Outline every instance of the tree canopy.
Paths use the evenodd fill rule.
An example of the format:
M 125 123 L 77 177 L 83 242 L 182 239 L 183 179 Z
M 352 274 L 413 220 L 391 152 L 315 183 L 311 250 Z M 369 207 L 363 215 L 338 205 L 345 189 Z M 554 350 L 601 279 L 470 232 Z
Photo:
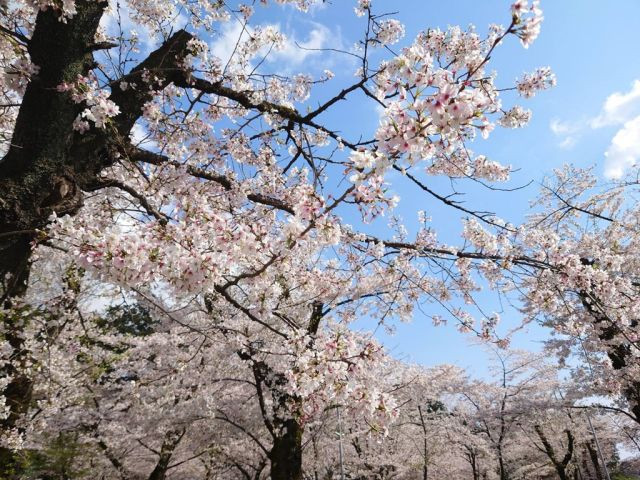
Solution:
M 603 185 L 590 171 L 564 166 L 550 173 L 527 221 L 517 226 L 432 186 L 434 177 L 484 188 L 489 196 L 513 171 L 479 151 L 495 129 L 525 128 L 532 115 L 521 103 L 556 84 L 550 67 L 537 67 L 504 85 L 491 59 L 508 42 L 521 43 L 522 62 L 541 29 L 543 15 L 538 1 L 515 0 L 489 28 L 428 28 L 407 41 L 403 24 L 368 0 L 354 2 L 354 15 L 361 18 L 364 35 L 353 49 L 325 52 L 348 57 L 355 76 L 350 84 L 337 84 L 330 69 L 318 75 L 269 70 L 266 59 L 292 44 L 276 26 L 255 20 L 265 8 L 333 8 L 311 0 L 283 0 L 240 3 L 208 0 L 100 1 L 0 0 L 0 320 L 0 478 L 245 479 L 291 480 L 345 478 L 602 479 L 634 461 L 619 462 L 620 445 L 637 450 L 640 432 L 639 294 L 637 174 Z M 437 324 L 448 321 L 485 344 L 497 361 L 494 379 L 478 380 L 451 366 L 419 367 L 394 358 L 369 332 L 353 328 L 356 321 L 368 322 L 373 329 L 411 320 L 420 309 Z M 483 309 L 480 291 L 514 301 L 524 323 L 540 322 L 556 333 L 543 355 L 509 349 L 509 336 L 499 330 L 500 315 Z M 392 188 L 399 178 L 461 221 L 459 245 L 441 241 L 427 213 L 416 208 L 407 222 L 394 215 L 399 199 Z M 340 122 L 340 107 L 364 102 L 380 114 L 376 129 L 356 132 Z M 229 22 L 240 26 L 227 58 L 219 57 L 210 42 Z M 557 352 L 565 370 L 545 357 Z

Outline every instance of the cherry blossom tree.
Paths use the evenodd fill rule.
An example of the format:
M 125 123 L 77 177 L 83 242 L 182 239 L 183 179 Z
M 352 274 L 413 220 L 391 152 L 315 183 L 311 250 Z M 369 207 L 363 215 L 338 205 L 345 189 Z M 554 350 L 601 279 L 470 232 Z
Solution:
M 525 291 L 526 308 L 529 319 L 541 318 L 559 334 L 553 343 L 564 359 L 573 353 L 583 366 L 575 372 L 577 381 L 588 385 L 601 395 L 612 396 L 618 400 L 617 407 L 627 412 L 636 422 L 640 421 L 640 384 L 638 380 L 638 293 L 636 251 L 637 239 L 637 172 L 632 172 L 629 177 L 609 184 L 599 184 L 591 171 L 565 167 L 548 180 L 538 201 L 542 210 L 530 219 L 525 246 L 536 251 L 537 257 L 548 263 L 548 267 L 526 276 L 521 284 Z
M 340 473 L 339 455 L 335 447 L 337 440 L 342 439 L 343 453 L 342 468 L 347 478 L 437 478 L 444 474 L 454 475 L 459 471 L 461 479 L 466 475 L 463 457 L 452 446 L 452 437 L 459 424 L 458 419 L 449 411 L 454 401 L 454 386 L 461 383 L 462 373 L 460 369 L 447 365 L 438 366 L 429 369 L 396 361 L 388 366 L 390 370 L 385 374 L 393 380 L 392 389 L 398 406 L 396 420 L 390 425 L 384 441 L 367 433 L 353 418 L 335 415 L 324 427 L 325 434 L 318 438 L 318 451 L 334 453 L 329 457 L 317 462 L 321 479 L 324 472 Z M 329 433 L 339 434 L 337 439 Z
M 513 352 L 499 352 L 493 378 L 486 380 L 469 380 L 460 369 L 445 365 L 427 369 L 400 363 L 393 365 L 394 379 L 398 384 L 394 393 L 399 404 L 397 420 L 390 426 L 387 438 L 382 442 L 363 434 L 360 425 L 349 418 L 339 423 L 336 414 L 324 421 L 314 436 L 314 448 L 307 454 L 311 457 L 305 465 L 314 465 L 312 478 L 339 478 L 338 433 L 342 432 L 343 448 L 342 465 L 346 478 L 419 478 L 492 479 L 604 478 L 604 469 L 590 424 L 594 428 L 610 472 L 615 470 L 616 442 L 621 440 L 619 418 L 593 410 L 589 421 L 584 410 L 574 408 L 570 399 L 572 385 L 559 379 L 560 371 L 537 355 Z M 634 438 L 631 428 L 628 433 Z
M 367 32 L 354 53 L 358 66 L 353 84 L 333 87 L 331 71 L 317 78 L 305 73 L 286 77 L 263 69 L 263 58 L 286 44 L 284 35 L 273 27 L 251 24 L 256 6 L 218 2 L 125 2 L 121 5 L 86 0 L 55 2 L 26 0 L 0 4 L 3 11 L 0 42 L 3 158 L 0 164 L 0 255 L 3 379 L 2 462 L 13 468 L 16 451 L 49 431 L 81 430 L 103 454 L 104 465 L 125 478 L 131 470 L 162 479 L 177 465 L 220 465 L 214 456 L 227 457 L 230 470 L 250 478 L 269 470 L 272 479 L 302 479 L 305 433 L 337 408 L 370 439 L 385 435 L 400 411 L 392 388 L 379 377 L 391 360 L 376 340 L 349 327 L 353 319 L 366 317 L 379 324 L 410 318 L 418 301 L 445 304 L 461 326 L 491 340 L 497 316 L 484 318 L 480 326 L 451 299 L 457 295 L 467 300 L 476 287 L 470 275 L 473 263 L 490 279 L 504 257 L 520 268 L 549 270 L 538 252 L 517 254 L 506 233 L 493 237 L 482 229 L 483 222 L 510 231 L 501 221 L 459 205 L 428 187 L 430 175 L 495 183 L 507 179 L 511 169 L 469 149 L 476 136 L 487 138 L 495 127 L 524 127 L 532 114 L 518 105 L 503 107 L 504 90 L 528 98 L 554 84 L 554 76 L 546 66 L 501 87 L 488 67 L 499 45 L 515 35 L 526 48 L 539 34 L 542 15 L 538 2 L 516 1 L 504 15 L 506 26 L 492 25 L 483 36 L 473 28 L 426 29 L 397 53 L 374 63 L 371 52 L 399 43 L 405 28 L 396 20 L 375 13 L 370 1 L 360 0 L 354 7 Z M 397 202 L 386 180 L 396 170 L 428 195 L 469 216 L 462 235 L 477 251 L 463 251 L 440 242 L 423 213 L 414 239 L 398 221 L 380 238 L 370 234 L 365 224 L 392 212 Z M 383 111 L 377 130 L 346 139 L 326 118 L 326 112 L 359 92 Z M 224 21 L 240 22 L 243 32 L 226 64 L 212 53 L 207 42 Z M 36 280 L 54 252 L 66 260 L 57 292 L 39 295 Z M 256 450 L 251 455 L 216 450 L 218 422 Z M 85 283 L 112 291 L 105 312 L 82 304 Z M 124 12 L 156 47 L 143 55 L 138 34 L 126 32 L 116 20 Z M 304 109 L 318 83 L 335 93 Z M 279 0 L 306 11 L 312 1 Z M 363 222 L 351 227 L 342 218 L 358 214 Z M 429 464 L 428 445 L 422 450 L 423 471 Z M 104 28 L 106 17 L 118 28 Z M 126 437 L 123 443 L 113 441 L 117 433 Z M 249 390 L 252 401 L 240 401 Z
M 460 395 L 468 402 L 467 408 L 461 407 L 460 413 L 472 427 L 474 434 L 485 438 L 494 463 L 495 478 L 504 479 L 529 478 L 604 478 L 604 466 L 597 450 L 598 446 L 604 451 L 605 458 L 612 462 L 615 458 L 615 442 L 621 438 L 619 431 L 608 415 L 601 415 L 596 411 L 591 411 L 592 418 L 587 419 L 585 410 L 573 408 L 578 396 L 585 393 L 576 390 L 572 383 L 561 380 L 559 368 L 545 360 L 546 353 L 541 355 L 515 351 L 496 351 L 496 363 L 492 382 L 473 380 L 470 385 L 462 386 Z M 469 457 L 477 462 L 472 464 L 474 478 L 480 478 L 477 457 Z M 596 437 L 600 443 L 596 447 Z

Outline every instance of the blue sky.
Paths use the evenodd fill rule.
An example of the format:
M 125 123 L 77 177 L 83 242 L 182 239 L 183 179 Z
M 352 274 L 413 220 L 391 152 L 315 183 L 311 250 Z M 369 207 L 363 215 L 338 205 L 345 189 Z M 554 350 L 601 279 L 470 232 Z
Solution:
M 541 2 L 545 17 L 540 38 L 526 51 L 514 37 L 498 49 L 491 62 L 501 85 L 510 86 L 517 77 L 540 66 L 551 66 L 559 82 L 554 90 L 542 92 L 533 99 L 517 102 L 533 111 L 533 119 L 527 128 L 519 130 L 496 129 L 488 141 L 476 140 L 473 151 L 518 168 L 509 186 L 534 184 L 517 192 L 501 193 L 475 187 L 459 186 L 469 192 L 465 198 L 468 206 L 496 212 L 499 216 L 515 223 L 522 221 L 528 210 L 528 202 L 537 192 L 539 181 L 554 168 L 566 163 L 595 167 L 598 174 L 605 178 L 619 172 L 640 153 L 640 83 L 633 85 L 640 75 L 635 32 L 640 28 L 640 2 L 633 0 L 613 0 L 605 3 L 592 0 L 548 0 Z M 317 92 L 311 101 L 320 101 L 352 82 L 356 66 L 349 57 L 299 50 L 294 42 L 313 48 L 333 48 L 350 49 L 362 34 L 366 22 L 352 13 L 355 0 L 335 0 L 330 4 L 316 8 L 304 16 L 289 7 L 257 11 L 257 23 L 276 24 L 291 40 L 284 52 L 273 58 L 266 68 L 288 73 L 307 72 L 317 75 L 328 67 L 337 77 Z M 412 323 L 398 325 L 395 335 L 390 336 L 381 331 L 376 334 L 396 356 L 424 364 L 453 363 L 466 368 L 474 374 L 484 376 L 490 357 L 481 346 L 472 346 L 468 337 L 457 332 L 453 325 L 436 328 L 418 313 Z M 474 24 L 482 34 L 490 23 L 509 23 L 509 2 L 500 0 L 405 1 L 373 0 L 375 12 L 399 12 L 392 16 L 405 23 L 407 34 L 399 46 L 409 43 L 419 31 L 427 28 Z M 458 214 L 431 202 L 401 183 L 394 183 L 394 188 L 401 198 L 398 213 L 414 217 L 416 209 L 425 209 L 432 216 L 440 237 L 452 243 L 459 243 L 460 219 Z M 344 129 L 345 137 L 371 134 L 377 125 L 378 115 L 372 103 L 357 96 L 322 118 L 330 127 Z M 538 349 L 550 332 L 533 325 L 516 335 L 513 344 L 517 348 Z M 212 43 L 215 52 L 223 53 L 229 40 L 239 31 L 229 23 Z M 506 309 L 503 318 L 506 325 L 516 325 L 519 320 L 517 311 Z M 449 182 L 435 177 L 431 186 L 445 193 Z M 484 295 L 488 309 L 501 309 L 491 295 Z

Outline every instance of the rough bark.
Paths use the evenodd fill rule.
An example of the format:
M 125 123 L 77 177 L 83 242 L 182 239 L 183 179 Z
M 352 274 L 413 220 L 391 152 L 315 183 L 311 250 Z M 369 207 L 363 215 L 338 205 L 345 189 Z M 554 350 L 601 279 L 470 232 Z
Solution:
M 632 350 L 631 345 L 622 343 L 615 343 L 620 335 L 621 330 L 614 320 L 609 318 L 604 312 L 594 306 L 594 300 L 590 294 L 584 290 L 579 293 L 581 302 L 586 311 L 593 317 L 595 325 L 600 328 L 599 337 L 605 343 L 614 342 L 606 352 L 611 362 L 611 365 L 614 370 L 622 370 L 627 367 L 629 361 L 632 356 Z M 629 403 L 631 413 L 637 423 L 640 423 L 640 381 L 630 381 L 622 392 Z M 633 321 L 632 326 L 637 327 L 638 321 Z
M 165 480 L 171 459 L 176 448 L 182 439 L 185 433 L 185 430 L 181 430 L 167 433 L 163 442 L 156 465 L 147 480 Z
M 271 466 L 270 471 L 271 480 L 302 480 L 303 476 L 302 459 L 302 440 L 304 429 L 300 422 L 295 417 L 295 412 L 301 410 L 300 399 L 285 392 L 286 379 L 280 374 L 273 372 L 264 362 L 254 360 L 254 352 L 241 352 L 240 357 L 252 361 L 253 374 L 256 384 L 259 403 L 265 425 L 274 440 L 268 454 Z M 312 335 L 316 334 L 324 314 L 322 302 L 314 302 L 311 306 L 311 311 L 306 330 Z M 268 390 L 272 398 L 273 411 L 270 416 L 265 404 L 264 397 Z
M 0 163 L 0 277 L 3 281 L 1 294 L 3 300 L 20 294 L 28 274 L 30 243 L 36 235 L 35 230 L 45 228 L 53 211 L 59 215 L 76 213 L 82 204 L 82 191 L 95 187 L 99 172 L 114 163 L 126 142 L 131 129 L 141 114 L 144 104 L 152 98 L 153 91 L 145 88 L 140 78 L 144 71 L 156 72 L 160 80 L 151 87 L 156 91 L 185 76 L 181 64 L 192 36 L 183 30 L 177 32 L 122 79 L 114 82 L 111 98 L 120 108 L 121 112 L 106 129 L 93 129 L 82 135 L 74 132 L 72 123 L 84 106 L 73 103 L 67 92 L 57 92 L 56 87 L 64 82 L 72 82 L 80 75 L 86 75 L 95 65 L 92 53 L 88 47 L 92 42 L 106 3 L 78 1 L 78 13 L 66 23 L 60 22 L 51 9 L 39 13 L 33 36 L 29 43 L 29 52 L 34 63 L 40 67 L 40 71 L 27 86 L 17 118 L 10 149 Z M 123 91 L 116 87 L 124 79 L 137 82 L 140 88 Z
M 565 435 L 566 433 L 568 443 L 566 452 L 562 459 L 559 459 L 553 447 L 547 438 L 541 426 L 536 424 L 534 428 L 544 447 L 544 449 L 548 457 L 554 466 L 560 480 L 569 480 L 567 468 L 573 457 L 574 447 L 574 437 L 570 430 L 565 430 Z
M 28 45 L 28 51 L 34 64 L 40 66 L 40 71 L 27 86 L 17 118 L 10 148 L 0 163 L 0 275 L 2 279 L 2 300 L 22 293 L 28 274 L 29 245 L 36 229 L 44 227 L 49 216 L 54 210 L 62 214 L 75 211 L 82 204 L 69 160 L 69 153 L 74 142 L 73 121 L 79 112 L 79 107 L 69 100 L 67 95 L 57 92 L 55 87 L 65 81 L 72 81 L 79 75 L 86 75 L 93 66 L 93 56 L 86 46 L 91 44 L 106 3 L 94 2 L 80 2 L 77 16 L 66 23 L 60 22 L 52 9 L 38 13 L 33 34 Z
M 595 447 L 592 442 L 587 442 L 586 447 L 589 453 L 589 457 L 593 466 L 595 474 L 595 480 L 603 480 L 603 476 L 599 458 L 598 453 Z
M 288 419 L 283 421 L 275 438 L 269 456 L 271 463 L 271 480 L 302 480 L 302 440 L 303 428 L 296 419 Z

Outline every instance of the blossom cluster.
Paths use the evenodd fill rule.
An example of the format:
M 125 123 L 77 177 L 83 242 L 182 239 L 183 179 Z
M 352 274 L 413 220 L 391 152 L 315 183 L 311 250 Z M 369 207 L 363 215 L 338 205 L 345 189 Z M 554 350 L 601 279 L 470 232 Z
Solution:
M 4 68 L 3 77 L 0 81 L 8 88 L 20 94 L 23 94 L 27 84 L 33 76 L 38 74 L 39 70 L 39 67 L 30 62 L 27 58 L 18 58 L 14 63 Z
M 516 82 L 516 87 L 520 95 L 526 98 L 532 97 L 539 91 L 549 89 L 556 85 L 556 77 L 549 67 L 542 67 L 531 73 L 524 74 L 523 77 Z
M 530 5 L 528 0 L 519 0 L 512 4 L 511 9 L 513 17 L 513 21 L 516 26 L 516 34 L 520 39 L 523 46 L 527 49 L 539 35 L 543 18 L 539 0 L 532 0 Z
M 381 433 L 386 431 L 388 425 L 397 415 L 394 398 L 390 395 L 380 390 L 373 372 L 379 372 L 388 360 L 382 347 L 374 342 L 343 327 L 324 330 L 312 338 L 306 335 L 295 339 L 291 344 L 291 356 L 294 360 L 290 369 L 286 371 L 287 388 L 291 395 L 301 396 L 304 400 L 302 404 L 302 418 L 308 420 L 317 418 L 329 407 L 340 406 L 352 416 L 366 418 L 374 431 Z
M 509 168 L 487 160 L 482 156 L 474 157 L 465 143 L 474 139 L 478 132 L 486 139 L 496 124 L 509 128 L 522 127 L 530 118 L 530 113 L 517 105 L 504 112 L 498 90 L 494 84 L 494 76 L 485 74 L 484 68 L 488 55 L 498 41 L 508 33 L 516 32 L 493 28 L 484 40 L 472 29 L 465 31 L 456 26 L 445 31 L 434 29 L 420 34 L 411 46 L 404 48 L 396 58 L 382 64 L 380 73 L 376 76 L 377 96 L 381 101 L 389 98 L 376 135 L 377 151 L 395 160 L 387 165 L 404 159 L 409 166 L 419 162 L 428 162 L 427 171 L 431 174 L 443 174 L 455 177 L 475 177 L 493 180 L 507 180 Z M 555 83 L 555 78 L 549 69 L 540 69 L 517 82 L 517 88 L 524 97 L 531 97 L 537 90 L 549 88 Z M 501 112 L 505 113 L 495 121 L 490 118 Z
M 385 45 L 389 45 L 397 43 L 405 34 L 405 26 L 397 20 L 392 19 L 382 21 L 377 24 L 376 35 L 376 40 Z
M 105 128 L 109 119 L 114 117 L 120 113 L 120 109 L 113 101 L 109 99 L 109 92 L 99 88 L 96 79 L 78 76 L 75 82 L 71 83 L 63 83 L 57 86 L 57 91 L 61 93 L 70 92 L 71 97 L 74 102 L 79 104 L 83 103 L 87 106 L 76 118 L 73 124 L 73 128 L 80 133 L 84 133 L 90 129 L 90 122 L 92 122 L 96 128 Z
M 365 15 L 367 11 L 371 9 L 372 4 L 372 0 L 358 0 L 357 6 L 354 8 L 356 15 L 360 17 Z

